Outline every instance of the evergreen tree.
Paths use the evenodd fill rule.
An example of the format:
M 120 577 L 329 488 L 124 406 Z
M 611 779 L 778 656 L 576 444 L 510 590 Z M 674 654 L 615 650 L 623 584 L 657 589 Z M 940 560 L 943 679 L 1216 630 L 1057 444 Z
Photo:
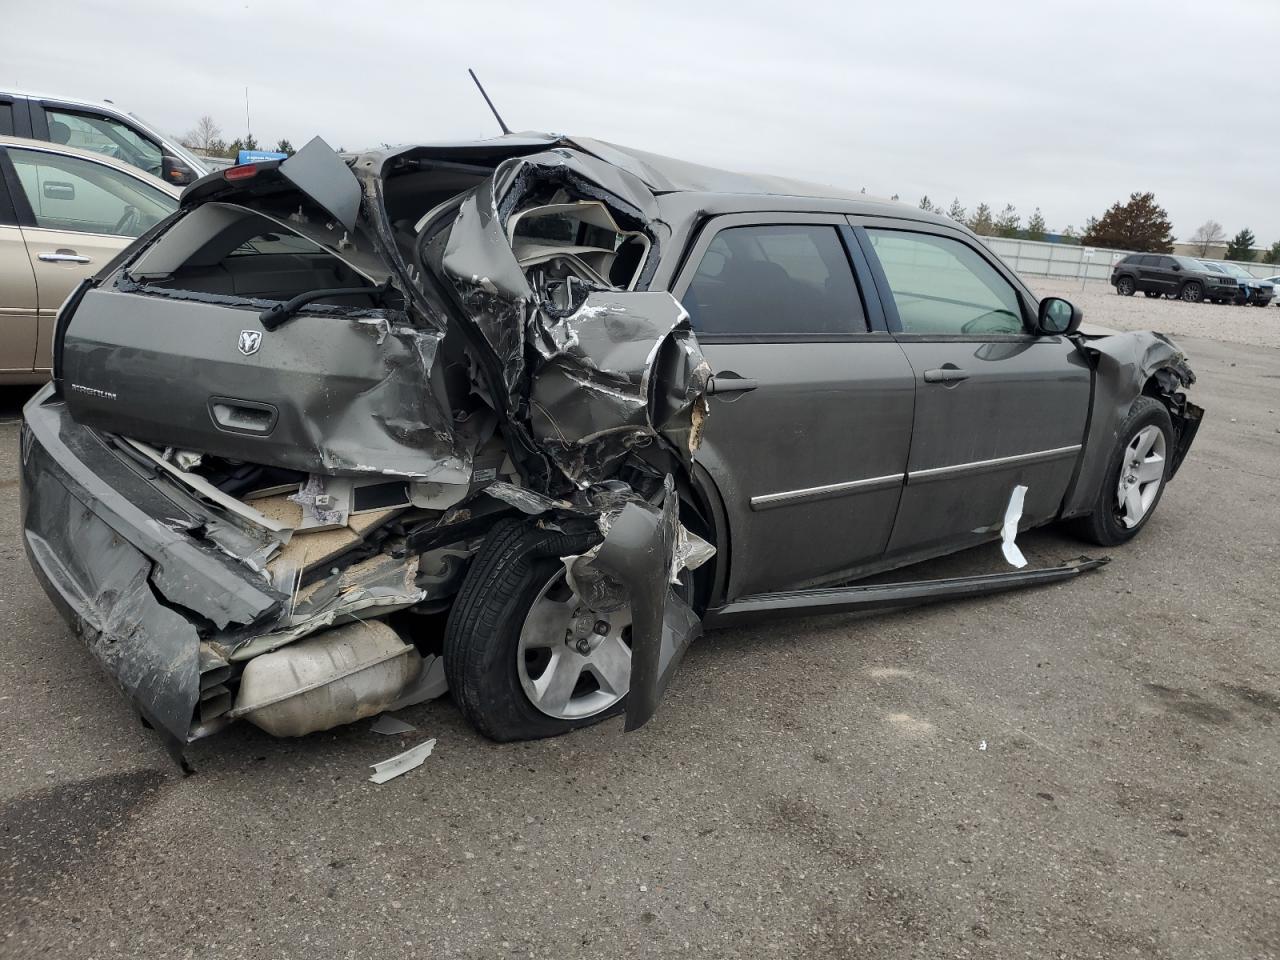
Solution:
M 995 234 L 1002 237 L 1018 237 L 1020 226 L 1020 218 L 1012 204 L 1007 204 L 995 222 Z
M 966 223 L 966 211 L 964 207 L 960 205 L 958 198 L 955 198 L 947 211 L 947 216 L 954 221 L 958 223 Z
M 1028 219 L 1025 234 L 1026 239 L 1034 241 L 1043 241 L 1045 237 L 1046 229 L 1045 221 L 1038 206 Z
M 1248 228 L 1244 228 L 1228 242 L 1225 255 L 1226 260 L 1249 262 L 1253 261 L 1255 255 L 1252 248 L 1256 241 L 1254 234 Z
M 967 220 L 967 225 L 974 233 L 985 236 L 994 235 L 995 225 L 990 207 L 985 203 L 980 203 L 972 216 Z
M 919 209 L 926 212 L 937 212 L 935 207 L 927 195 L 923 195 L 919 203 Z

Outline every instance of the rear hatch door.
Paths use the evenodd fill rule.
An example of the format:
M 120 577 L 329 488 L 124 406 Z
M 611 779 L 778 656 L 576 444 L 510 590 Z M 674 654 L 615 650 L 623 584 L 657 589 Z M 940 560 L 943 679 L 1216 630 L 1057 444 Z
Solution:
M 469 478 L 468 464 L 458 450 L 442 378 L 433 375 L 441 332 L 409 314 L 397 290 L 383 286 L 391 272 L 374 238 L 354 225 L 360 186 L 342 161 L 324 146 L 351 190 L 334 189 L 334 170 L 304 164 L 293 180 L 283 174 L 308 152 L 228 181 L 223 173 L 204 178 L 184 194 L 185 213 L 127 265 L 87 292 L 61 328 L 57 377 L 73 417 L 80 423 L 156 444 L 307 472 L 344 474 L 381 473 L 460 483 Z M 309 303 L 281 325 L 263 322 L 262 313 L 296 296 L 322 290 L 344 290 Z M 309 182 L 316 196 L 298 187 Z

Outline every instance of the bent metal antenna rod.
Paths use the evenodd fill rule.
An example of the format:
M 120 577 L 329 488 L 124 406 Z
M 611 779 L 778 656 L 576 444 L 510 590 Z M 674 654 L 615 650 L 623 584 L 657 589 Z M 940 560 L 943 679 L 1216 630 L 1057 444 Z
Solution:
M 472 68 L 468 68 L 468 72 L 498 123 L 504 135 L 512 133 L 505 123 Z

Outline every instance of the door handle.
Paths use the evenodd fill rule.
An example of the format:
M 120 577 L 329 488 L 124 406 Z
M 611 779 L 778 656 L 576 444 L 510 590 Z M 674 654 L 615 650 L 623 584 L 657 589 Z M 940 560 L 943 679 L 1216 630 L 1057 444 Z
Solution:
M 755 390 L 759 385 L 758 380 L 740 377 L 729 371 L 710 377 L 705 393 L 709 395 L 723 395 L 735 393 L 743 393 Z
M 954 368 L 940 368 L 925 371 L 923 376 L 926 383 L 940 383 L 957 382 L 967 380 L 969 376 L 967 372 Z
M 44 252 L 37 255 L 39 260 L 46 262 L 62 262 L 82 264 L 88 264 L 92 262 L 90 257 L 79 255 L 72 250 L 67 250 L 61 249 L 54 252 Z

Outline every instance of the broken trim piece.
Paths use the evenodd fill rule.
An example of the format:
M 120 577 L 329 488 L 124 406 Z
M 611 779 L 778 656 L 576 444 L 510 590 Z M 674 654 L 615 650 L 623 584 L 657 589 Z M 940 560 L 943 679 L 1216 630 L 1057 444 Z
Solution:
M 708 611 L 704 618 L 705 626 L 722 626 L 745 620 L 754 620 L 764 617 L 840 613 L 861 610 L 872 610 L 912 604 L 972 597 L 1066 580 L 1108 564 L 1110 557 L 1082 558 L 1060 566 L 1023 571 L 944 579 L 854 586 L 763 594 L 747 597 Z
M 185 471 L 165 459 L 159 450 L 149 445 L 123 436 L 122 441 L 140 453 L 162 470 L 200 496 L 220 506 L 233 515 L 279 535 L 282 544 L 289 541 L 292 530 L 287 524 L 272 519 L 248 505 L 243 501 L 225 493 L 199 475 Z

